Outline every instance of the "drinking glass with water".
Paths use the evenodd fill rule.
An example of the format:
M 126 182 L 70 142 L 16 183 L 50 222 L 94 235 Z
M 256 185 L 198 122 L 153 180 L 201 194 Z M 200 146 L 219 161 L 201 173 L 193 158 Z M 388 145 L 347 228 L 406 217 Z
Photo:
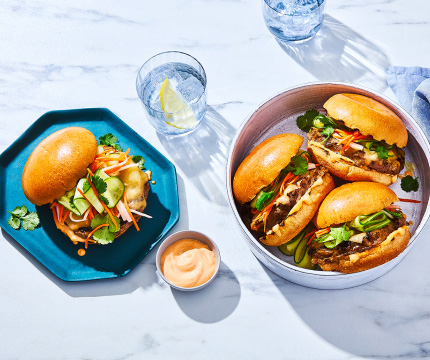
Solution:
M 299 41 L 311 38 L 318 32 L 322 25 L 324 18 L 324 14 L 325 0 L 262 0 L 263 14 L 266 25 L 275 37 L 282 41 Z
M 206 110 L 206 75 L 204 69 L 198 61 L 189 55 L 181 52 L 166 52 L 154 56 L 141 67 L 136 80 L 136 87 L 138 95 L 143 104 L 151 125 L 159 132 L 173 135 L 186 133 L 196 128 L 204 117 Z

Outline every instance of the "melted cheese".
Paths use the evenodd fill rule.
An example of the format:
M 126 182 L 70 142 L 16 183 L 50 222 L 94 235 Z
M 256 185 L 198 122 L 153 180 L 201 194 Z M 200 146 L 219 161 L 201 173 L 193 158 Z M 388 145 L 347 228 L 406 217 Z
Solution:
M 310 205 L 312 202 L 310 195 L 311 190 L 315 187 L 323 184 L 323 180 L 320 176 L 312 185 L 308 190 L 298 201 L 295 205 L 290 211 L 288 215 L 289 216 L 300 210 L 304 203 L 308 205 Z
M 276 224 L 272 229 L 273 232 L 277 234 L 275 235 L 281 236 L 280 228 L 279 224 Z

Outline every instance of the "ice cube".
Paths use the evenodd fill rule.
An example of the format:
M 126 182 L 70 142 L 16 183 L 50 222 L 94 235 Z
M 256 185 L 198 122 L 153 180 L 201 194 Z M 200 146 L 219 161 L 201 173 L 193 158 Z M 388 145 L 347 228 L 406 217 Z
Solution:
M 190 76 L 185 80 L 177 84 L 176 90 L 182 97 L 187 103 L 191 103 L 197 100 L 203 94 L 204 90 L 204 88 L 202 84 L 196 77 L 192 76 Z
M 175 68 L 173 64 L 174 63 L 168 63 L 154 69 L 151 73 L 151 82 L 152 82 L 156 83 L 158 88 L 159 88 L 166 78 L 168 78 L 174 89 L 180 81 L 182 81 L 180 74 Z

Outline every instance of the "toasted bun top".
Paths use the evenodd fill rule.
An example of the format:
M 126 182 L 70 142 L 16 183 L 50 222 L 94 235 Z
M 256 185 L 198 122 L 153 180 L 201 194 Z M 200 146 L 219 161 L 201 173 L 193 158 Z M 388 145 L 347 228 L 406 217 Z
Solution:
M 303 138 L 296 134 L 280 134 L 267 139 L 254 148 L 246 158 L 242 162 L 236 172 L 233 181 L 233 191 L 236 198 L 241 204 L 251 201 L 257 194 L 260 190 L 270 184 L 279 174 L 281 170 L 289 164 L 293 156 L 295 156 L 303 142 Z
M 327 111 L 329 115 L 335 119 L 344 121 L 345 125 L 352 129 L 359 129 L 362 134 L 367 135 L 371 135 L 375 139 L 380 141 L 384 140 L 389 144 L 395 144 L 399 147 L 405 147 L 408 140 L 408 136 L 406 128 L 401 119 L 391 110 L 382 104 L 371 98 L 362 95 L 354 94 L 336 94 L 330 98 L 325 102 L 324 107 Z
M 315 217 L 315 223 L 318 228 L 323 228 L 335 224 L 341 224 L 354 219 L 360 215 L 368 215 L 377 212 L 386 207 L 398 201 L 397 195 L 389 188 L 385 185 L 372 182 L 354 182 L 345 184 L 331 191 L 322 203 Z
M 79 179 L 86 175 L 88 165 L 93 161 L 97 151 L 97 141 L 93 134 L 86 129 L 78 127 L 70 127 L 57 131 L 46 138 L 37 146 L 28 159 L 23 171 L 22 182 L 24 193 L 28 200 L 34 204 L 39 205 L 50 203 L 62 196 L 76 185 Z

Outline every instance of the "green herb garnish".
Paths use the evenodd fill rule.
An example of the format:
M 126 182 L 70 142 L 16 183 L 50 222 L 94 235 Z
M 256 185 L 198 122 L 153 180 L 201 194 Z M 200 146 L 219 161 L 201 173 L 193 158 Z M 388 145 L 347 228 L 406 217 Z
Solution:
M 120 218 L 114 217 L 116 224 L 113 223 L 112 219 L 108 215 L 104 217 L 99 214 L 97 214 L 91 222 L 91 227 L 94 229 L 103 224 L 110 224 L 108 226 L 103 227 L 97 230 L 92 236 L 97 242 L 103 245 L 111 243 L 115 238 L 115 233 L 120 227 Z
M 418 177 L 416 178 L 411 177 L 413 176 L 408 175 L 407 176 L 401 179 L 401 187 L 405 192 L 409 192 L 414 191 L 414 192 L 418 191 L 419 188 Z
M 379 158 L 382 159 L 388 159 L 388 151 L 384 146 L 378 145 L 375 150 L 377 153 Z
M 118 138 L 114 135 L 110 133 L 109 133 L 102 136 L 100 136 L 99 139 L 101 145 L 104 145 L 113 147 L 118 151 L 122 151 L 122 149 L 120 145 L 116 144 L 118 142 Z
M 107 188 L 107 185 L 105 181 L 100 177 L 96 175 L 92 178 L 92 182 L 95 188 L 99 195 L 105 192 Z
M 274 191 L 266 192 L 261 190 L 257 197 L 256 202 L 256 208 L 259 212 L 260 211 L 264 208 L 264 204 L 273 197 L 274 193 Z
M 292 159 L 288 165 L 282 171 L 282 172 L 287 173 L 291 171 L 294 175 L 302 175 L 306 173 L 308 169 L 308 163 L 305 158 L 301 155 L 297 155 L 292 158 Z
M 298 117 L 297 120 L 297 125 L 301 130 L 308 133 L 313 125 L 313 121 L 315 117 L 319 115 L 319 112 L 316 110 L 307 110 L 305 114 Z
M 40 224 L 40 220 L 36 212 L 28 212 L 27 206 L 23 205 L 24 206 L 19 206 L 15 208 L 12 212 L 8 211 L 11 215 L 8 221 L 8 223 L 13 229 L 18 230 L 21 225 L 21 219 L 22 221 L 22 226 L 24 230 L 33 230 Z
M 132 157 L 133 162 L 138 164 L 138 166 L 141 170 L 145 170 L 145 167 L 143 166 L 145 161 L 143 157 L 139 155 L 136 155 Z

